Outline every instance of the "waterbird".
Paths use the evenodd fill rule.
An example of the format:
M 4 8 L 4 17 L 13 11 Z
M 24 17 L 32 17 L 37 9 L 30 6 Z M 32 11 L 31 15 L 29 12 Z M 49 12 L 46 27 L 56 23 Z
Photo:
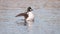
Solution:
M 16 16 L 16 17 L 23 16 L 24 16 L 25 19 L 24 20 L 25 24 L 24 22 L 24 25 L 27 25 L 27 23 L 34 22 L 34 14 L 32 13 L 33 9 L 30 7 L 28 7 L 27 10 L 27 12 L 21 13 L 17 15 Z

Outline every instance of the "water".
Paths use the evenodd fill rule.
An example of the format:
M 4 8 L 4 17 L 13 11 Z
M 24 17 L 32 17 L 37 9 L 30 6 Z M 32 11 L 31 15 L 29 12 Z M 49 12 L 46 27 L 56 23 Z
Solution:
M 15 10 L 0 10 L 1 15 L 0 18 L 0 34 L 59 34 L 60 32 L 60 22 L 59 24 L 60 21 L 60 17 L 59 19 L 60 15 L 60 11 L 59 13 L 60 10 L 55 9 L 57 10 L 52 9 L 50 10 L 42 9 L 34 10 L 33 12 L 35 16 L 35 20 L 34 18 L 35 21 L 30 25 L 32 26 L 24 26 L 24 21 L 21 21 L 22 18 L 25 19 L 22 17 L 14 17 L 18 14 L 21 13 L 22 10 L 17 10 L 19 9 Z M 7 12 L 4 12 L 5 11 Z M 53 11 L 54 11 L 54 12 L 53 13 Z

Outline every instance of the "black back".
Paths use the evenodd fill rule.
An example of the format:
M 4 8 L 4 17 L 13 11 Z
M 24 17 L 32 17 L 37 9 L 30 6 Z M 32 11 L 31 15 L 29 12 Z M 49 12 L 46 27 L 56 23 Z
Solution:
M 16 17 L 20 16 L 24 16 L 26 20 L 27 16 L 28 17 L 27 13 L 21 13 L 16 16 Z

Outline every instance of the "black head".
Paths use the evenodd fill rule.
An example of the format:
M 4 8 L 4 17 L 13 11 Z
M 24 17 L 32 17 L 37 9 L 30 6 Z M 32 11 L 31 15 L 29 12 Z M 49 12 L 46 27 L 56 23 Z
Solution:
M 32 10 L 31 6 L 30 8 L 29 6 L 27 9 L 27 12 L 31 12 Z

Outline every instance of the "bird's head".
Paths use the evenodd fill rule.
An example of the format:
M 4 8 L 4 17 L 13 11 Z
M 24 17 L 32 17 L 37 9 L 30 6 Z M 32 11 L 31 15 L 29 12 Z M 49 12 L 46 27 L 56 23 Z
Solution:
M 30 7 L 28 7 L 27 10 L 27 12 L 31 12 L 33 9 Z

